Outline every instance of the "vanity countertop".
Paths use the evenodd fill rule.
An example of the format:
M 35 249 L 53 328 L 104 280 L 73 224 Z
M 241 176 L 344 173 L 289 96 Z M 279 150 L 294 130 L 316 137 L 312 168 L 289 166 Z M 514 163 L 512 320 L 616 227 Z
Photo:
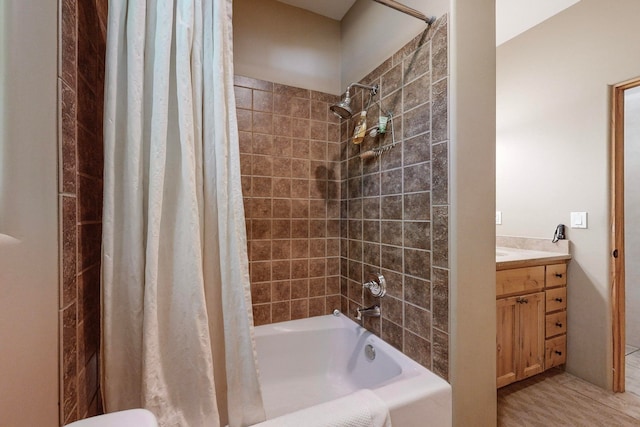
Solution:
M 496 270 L 501 270 L 536 266 L 564 262 L 571 259 L 570 250 L 570 242 L 567 240 L 561 240 L 554 242 L 550 239 L 525 237 L 503 236 L 496 236 Z
M 496 270 L 500 270 L 516 268 L 529 267 L 548 264 L 571 259 L 571 255 L 567 253 L 563 253 L 537 250 L 532 250 L 507 247 L 496 247 Z

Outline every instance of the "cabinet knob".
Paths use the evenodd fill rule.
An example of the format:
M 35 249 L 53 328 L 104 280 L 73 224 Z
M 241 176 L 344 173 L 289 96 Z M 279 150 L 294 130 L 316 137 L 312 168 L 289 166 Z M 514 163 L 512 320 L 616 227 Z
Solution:
M 563 301 L 563 298 L 558 298 L 560 297 L 554 299 L 556 300 L 554 301 L 561 302 Z
M 562 355 L 562 352 L 557 350 L 556 349 L 555 354 L 560 355 Z
M 563 326 L 561 322 L 556 322 L 555 325 L 560 328 Z
M 518 303 L 522 304 L 526 304 L 528 303 L 528 299 L 523 297 L 517 297 L 519 298 L 515 301 Z
M 563 274 L 559 273 L 555 273 L 555 277 L 560 278 L 564 277 L 563 276 Z

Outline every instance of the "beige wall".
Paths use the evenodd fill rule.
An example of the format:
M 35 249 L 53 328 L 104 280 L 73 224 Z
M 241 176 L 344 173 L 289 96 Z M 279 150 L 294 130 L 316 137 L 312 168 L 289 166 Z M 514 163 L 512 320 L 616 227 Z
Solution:
M 496 369 L 495 354 L 496 321 L 495 298 L 495 240 L 494 229 L 495 173 L 495 5 L 494 0 L 453 0 L 451 14 L 451 45 L 449 54 L 451 67 L 450 120 L 452 162 L 451 169 L 451 259 L 452 265 L 451 298 L 451 380 L 453 391 L 454 426 L 485 426 L 496 425 L 497 408 L 495 382 Z
M 358 0 L 340 22 L 272 0 L 234 0 L 234 74 L 336 94 L 342 93 L 348 84 L 359 80 L 426 28 L 426 23 L 369 0 Z M 426 2 L 422 0 L 406 0 L 405 4 L 431 16 L 438 17 L 449 11 L 449 0 L 437 0 Z
M 600 386 L 610 388 L 612 367 L 610 289 L 608 273 L 609 253 L 608 211 L 609 143 L 609 85 L 640 75 L 640 57 L 634 47 L 640 45 L 640 34 L 637 30 L 637 18 L 640 14 L 640 3 L 633 0 L 610 2 L 603 0 L 584 0 L 499 47 L 497 51 L 497 210 L 503 211 L 503 225 L 496 227 L 497 234 L 551 238 L 557 223 L 568 224 L 570 211 L 587 211 L 589 229 L 567 229 L 573 256 L 568 273 L 568 371 Z
M 56 121 L 57 3 L 32 0 L 10 0 L 0 3 L 0 69 L 2 92 L 0 101 L 0 274 L 0 424 L 14 426 L 58 426 L 58 293 L 57 258 Z
M 357 0 L 341 22 L 341 57 L 342 65 L 340 75 L 342 92 L 349 83 L 359 81 L 367 74 L 417 35 L 426 29 L 426 23 L 370 0 Z M 402 3 L 419 11 L 429 16 L 439 17 L 448 12 L 450 4 L 450 0 L 403 0 Z
M 235 0 L 233 9 L 234 43 L 234 69 L 235 74 L 283 84 L 335 94 L 340 93 L 340 25 L 337 21 L 272 0 Z

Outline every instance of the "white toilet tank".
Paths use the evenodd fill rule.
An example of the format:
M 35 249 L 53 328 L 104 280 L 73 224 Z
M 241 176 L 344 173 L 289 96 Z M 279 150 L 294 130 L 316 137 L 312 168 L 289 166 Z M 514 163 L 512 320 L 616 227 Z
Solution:
M 158 425 L 155 417 L 150 411 L 143 409 L 131 409 L 97 416 L 81 420 L 69 424 L 64 427 L 158 427 Z

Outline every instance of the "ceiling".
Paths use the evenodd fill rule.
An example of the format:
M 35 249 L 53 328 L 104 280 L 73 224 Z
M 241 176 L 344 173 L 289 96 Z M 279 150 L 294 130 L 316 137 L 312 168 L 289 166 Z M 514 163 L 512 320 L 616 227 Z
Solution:
M 580 0 L 496 0 L 496 45 L 499 45 L 537 25 L 542 22 L 578 2 Z
M 556 14 L 578 2 L 580 0 L 496 0 L 496 45 L 499 45 L 533 27 Z M 304 9 L 340 21 L 356 0 L 279 0 L 280 2 Z
M 337 20 L 341 20 L 354 3 L 357 0 L 324 0 L 320 1 L 316 0 L 278 0 L 278 1 L 300 8 Z

